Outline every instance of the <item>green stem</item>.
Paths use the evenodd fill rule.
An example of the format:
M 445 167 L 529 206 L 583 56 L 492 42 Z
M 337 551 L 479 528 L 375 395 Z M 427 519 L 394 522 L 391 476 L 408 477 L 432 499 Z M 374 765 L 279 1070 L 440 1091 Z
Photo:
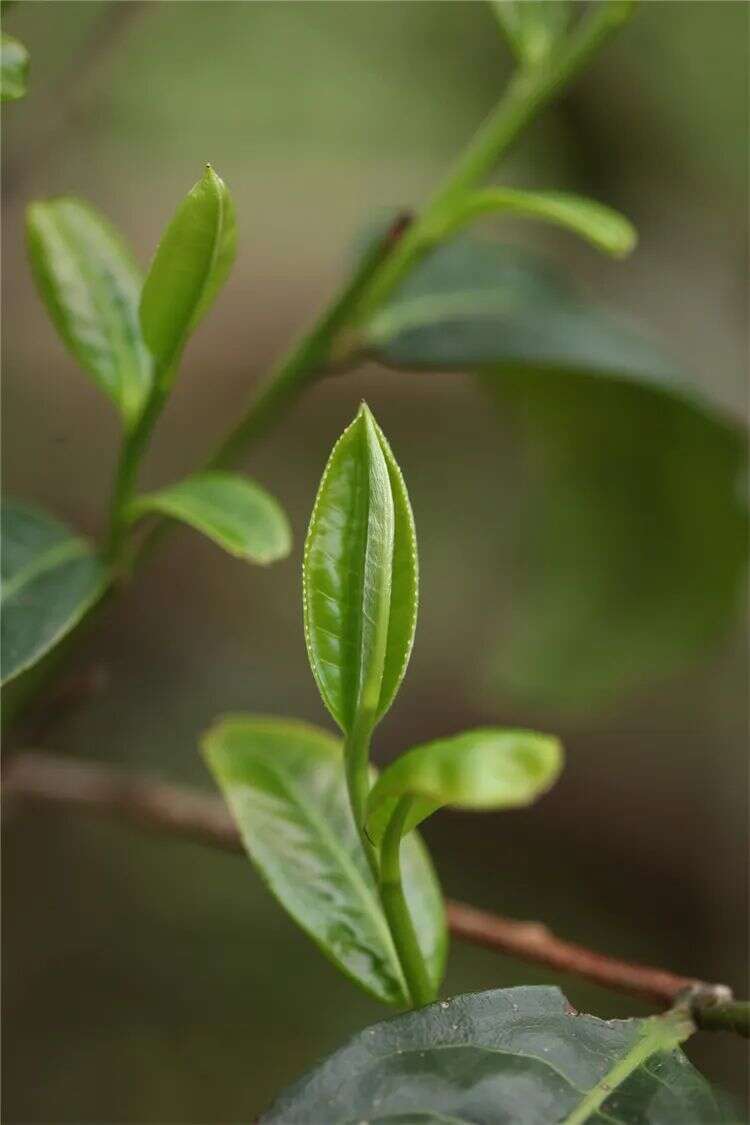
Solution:
M 124 440 L 115 476 L 110 507 L 110 528 L 105 554 L 106 561 L 115 568 L 120 560 L 125 544 L 129 525 L 126 516 L 127 508 L 135 493 L 140 462 L 148 446 L 156 422 L 166 400 L 168 389 L 167 382 L 159 377 L 159 373 L 155 372 L 153 385 L 143 411 L 133 430 Z
M 376 851 L 365 830 L 367 802 L 370 788 L 370 745 L 373 727 L 373 722 L 359 718 L 345 742 L 344 753 L 347 786 L 352 814 L 361 843 L 375 880 L 379 879 L 379 867 Z
M 633 0 L 603 0 L 575 28 L 553 55 L 537 65 L 518 70 L 512 78 L 503 96 L 481 126 L 451 171 L 426 205 L 421 215 L 377 271 L 356 313 L 356 322 L 361 325 L 388 297 L 420 258 L 442 239 L 444 221 L 472 188 L 484 178 L 538 112 L 552 100 L 581 69 L 606 38 L 628 19 L 635 5 Z
M 429 978 L 424 958 L 420 949 L 403 889 L 400 860 L 400 852 L 404 825 L 411 803 L 411 798 L 407 796 L 400 799 L 391 817 L 383 839 L 380 858 L 380 893 L 383 906 L 404 976 L 406 980 L 414 1007 L 422 1007 L 436 1000 L 436 991 Z

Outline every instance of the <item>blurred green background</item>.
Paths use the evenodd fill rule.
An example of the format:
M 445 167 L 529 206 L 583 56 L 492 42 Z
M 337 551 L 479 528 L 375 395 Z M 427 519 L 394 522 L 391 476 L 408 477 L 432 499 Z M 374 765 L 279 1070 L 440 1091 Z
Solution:
M 326 720 L 306 663 L 300 610 L 300 548 L 316 485 L 334 439 L 366 396 L 391 441 L 409 484 L 420 540 L 423 597 L 415 650 L 404 688 L 376 743 L 380 761 L 415 742 L 491 720 L 560 732 L 569 752 L 565 779 L 534 810 L 479 818 L 444 814 L 427 828 L 447 893 L 514 916 L 542 919 L 568 938 L 705 979 L 726 981 L 746 995 L 747 666 L 740 625 L 684 670 L 592 712 L 522 705 L 487 680 L 487 655 L 502 646 L 504 616 L 513 599 L 507 532 L 518 511 L 518 442 L 467 377 L 398 374 L 373 367 L 317 386 L 248 462 L 249 471 L 280 498 L 294 522 L 293 557 L 269 570 L 247 568 L 185 530 L 176 534 L 76 652 L 75 667 L 98 670 L 104 688 L 46 739 L 46 748 L 211 786 L 196 750 L 197 736 L 219 712 L 242 708 Z M 6 25 L 32 52 L 31 95 L 3 113 L 4 490 L 42 504 L 92 533 L 99 530 L 118 436 L 114 413 L 64 351 L 33 291 L 23 249 L 23 207 L 29 198 L 59 193 L 82 194 L 122 226 L 145 266 L 163 224 L 209 159 L 232 188 L 240 222 L 240 253 L 230 283 L 187 351 L 178 388 L 160 424 L 143 478 L 149 485 L 168 481 L 196 464 L 234 417 L 277 353 L 332 288 L 359 227 L 383 206 L 417 205 L 499 95 L 510 65 L 490 11 L 481 2 L 78 2 L 37 0 L 12 8 Z M 8 1122 L 249 1122 L 285 1083 L 355 1030 L 387 1014 L 341 979 L 274 905 L 245 861 L 64 814 L 19 814 L 7 820 L 4 847 L 4 1119 Z M 515 183 L 582 190 L 625 211 L 640 229 L 640 249 L 625 264 L 611 264 L 571 238 L 532 226 L 511 235 L 546 251 L 601 300 L 628 313 L 665 341 L 697 387 L 728 411 L 742 415 L 747 341 L 747 6 L 739 2 L 647 0 L 630 25 L 512 152 L 502 174 Z M 553 980 L 549 973 L 458 944 L 450 958 L 447 992 Z M 703 1034 L 688 1051 L 715 1081 L 743 1097 L 747 1056 L 741 1039 Z M 573 1004 L 608 1017 L 644 1012 L 646 1007 L 573 980 L 559 980 Z

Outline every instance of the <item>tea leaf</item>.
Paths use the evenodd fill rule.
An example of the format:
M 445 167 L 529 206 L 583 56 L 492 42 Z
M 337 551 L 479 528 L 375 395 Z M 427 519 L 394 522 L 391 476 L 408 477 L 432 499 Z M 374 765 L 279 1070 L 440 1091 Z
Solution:
M 144 284 L 140 312 L 143 335 L 158 367 L 160 379 L 168 382 L 187 340 L 227 279 L 236 254 L 236 230 L 234 208 L 228 188 L 208 165 L 206 172 L 181 203 L 161 239 Z
M 485 728 L 470 731 L 414 748 L 397 758 L 381 775 L 368 798 L 367 832 L 374 842 L 379 844 L 396 806 L 404 797 L 410 801 L 403 828 L 404 835 L 438 809 L 445 806 L 483 810 L 524 806 L 533 802 L 555 782 L 562 768 L 562 748 L 556 738 L 527 731 Z
M 26 232 L 31 268 L 38 290 L 58 331 L 69 350 L 117 406 L 127 427 L 137 418 L 151 383 L 152 361 L 142 339 L 138 314 L 141 286 L 139 270 L 114 228 L 89 205 L 73 197 L 31 203 L 27 212 Z
M 518 987 L 464 995 L 386 1020 L 358 1034 L 287 1089 L 260 1119 L 260 1125 L 304 1125 L 315 1120 L 331 1125 L 348 1125 L 352 1122 L 482 1122 L 512 1125 L 607 1123 L 615 1125 L 714 1125 L 739 1119 L 721 1107 L 710 1086 L 678 1047 L 695 1030 L 689 1020 L 678 1010 L 650 1018 L 607 1021 L 576 1012 L 558 989 L 550 987 Z
M 207 761 L 229 804 L 249 855 L 272 894 L 338 968 L 377 999 L 396 1005 L 408 1003 L 405 985 L 370 870 L 361 848 L 349 806 L 340 741 L 324 731 L 298 722 L 249 716 L 230 716 L 215 724 L 203 741 Z M 444 969 L 446 935 L 441 892 L 425 849 L 416 835 L 404 844 L 402 856 L 406 891 L 430 974 L 437 986 Z
M 27 50 L 21 42 L 11 36 L 0 32 L 0 101 L 8 101 L 17 100 L 25 96 L 27 89 L 29 62 L 29 55 Z
M 287 556 L 291 548 L 291 532 L 285 513 L 273 497 L 253 481 L 236 474 L 212 471 L 196 474 L 158 491 L 137 497 L 128 510 L 128 518 L 134 520 L 154 512 L 180 520 L 201 532 L 231 554 L 254 563 L 267 564 Z
M 556 43 L 566 32 L 571 12 L 569 0 L 491 0 L 492 7 L 503 31 L 516 57 L 523 63 L 531 65 L 542 62 Z
M 104 590 L 107 574 L 88 541 L 73 534 L 60 522 L 35 508 L 5 499 L 2 505 L 2 578 L 0 640 L 2 652 L 2 683 L 9 681 L 37 662 L 68 633 Z
M 636 231 L 630 222 L 616 211 L 596 201 L 563 193 L 522 191 L 504 187 L 494 187 L 473 193 L 465 199 L 446 225 L 449 234 L 476 218 L 497 213 L 514 214 L 525 218 L 536 219 L 566 228 L 579 235 L 600 250 L 615 257 L 622 257 L 632 252 L 637 240 Z
M 365 404 L 335 445 L 320 484 L 305 545 L 303 576 L 305 634 L 311 667 L 326 706 L 345 732 L 350 732 L 358 715 L 366 714 L 376 721 L 390 708 L 404 674 L 411 650 L 416 622 L 418 577 L 415 530 L 406 488 L 388 443 Z

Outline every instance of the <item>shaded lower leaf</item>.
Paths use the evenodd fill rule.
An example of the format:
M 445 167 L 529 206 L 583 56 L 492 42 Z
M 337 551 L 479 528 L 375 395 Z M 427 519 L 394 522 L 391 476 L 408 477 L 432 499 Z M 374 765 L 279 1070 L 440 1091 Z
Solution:
M 87 540 L 73 534 L 59 521 L 32 507 L 13 501 L 2 501 L 2 622 L 0 631 L 2 652 L 2 681 L 6 683 L 37 662 L 64 637 L 99 596 L 106 582 L 106 571 Z
M 347 794 L 340 741 L 323 730 L 301 723 L 271 718 L 236 716 L 223 719 L 204 738 L 205 755 L 237 821 L 246 849 L 272 893 L 318 946 L 344 973 L 378 999 L 396 1005 L 407 1003 L 404 982 L 375 886 L 352 819 Z M 437 984 L 442 977 L 447 946 L 441 893 L 424 846 L 415 835 L 404 844 L 402 860 L 407 897 L 432 979 Z
M 205 535 L 231 554 L 257 564 L 267 564 L 286 556 L 291 548 L 291 532 L 286 515 L 273 497 L 253 481 L 234 473 L 213 471 L 193 475 L 156 492 L 140 496 L 129 506 L 128 515 L 133 520 L 145 515 L 156 513 L 183 521 Z
M 457 1122 L 466 1125 L 594 1125 L 701 1125 L 729 1121 L 706 1082 L 677 1047 L 694 1030 L 687 1016 L 676 1012 L 647 1019 L 607 1021 L 575 1013 L 558 988 L 521 987 L 460 996 L 389 1020 L 365 1030 L 290 1087 L 261 1119 L 261 1125 L 291 1125 L 325 1121 L 327 1125 L 349 1125 L 356 1122 Z

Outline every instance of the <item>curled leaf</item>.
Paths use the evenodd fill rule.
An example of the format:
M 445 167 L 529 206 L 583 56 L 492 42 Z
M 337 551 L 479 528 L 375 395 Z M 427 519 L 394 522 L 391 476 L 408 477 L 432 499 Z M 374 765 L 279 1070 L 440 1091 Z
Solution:
M 228 276 L 236 254 L 236 228 L 233 204 L 227 186 L 208 165 L 204 175 L 183 200 L 162 237 L 145 281 L 141 300 L 140 315 L 144 338 L 156 361 L 161 378 L 167 381 L 189 336 L 212 303 Z
M 369 796 L 367 812 L 367 831 L 374 843 L 380 842 L 397 804 L 404 798 L 410 803 L 401 828 L 404 835 L 439 808 L 446 806 L 480 810 L 517 807 L 530 804 L 545 792 L 556 780 L 562 768 L 562 748 L 557 738 L 528 731 L 481 728 L 414 748 L 396 759 L 381 775 Z
M 365 404 L 335 445 L 320 484 L 305 545 L 303 579 L 305 634 L 311 667 L 323 699 L 333 717 L 345 732 L 351 731 L 358 716 L 367 715 L 373 724 L 390 708 L 408 663 L 416 622 L 418 577 L 415 528 L 405 485 L 389 445 Z

